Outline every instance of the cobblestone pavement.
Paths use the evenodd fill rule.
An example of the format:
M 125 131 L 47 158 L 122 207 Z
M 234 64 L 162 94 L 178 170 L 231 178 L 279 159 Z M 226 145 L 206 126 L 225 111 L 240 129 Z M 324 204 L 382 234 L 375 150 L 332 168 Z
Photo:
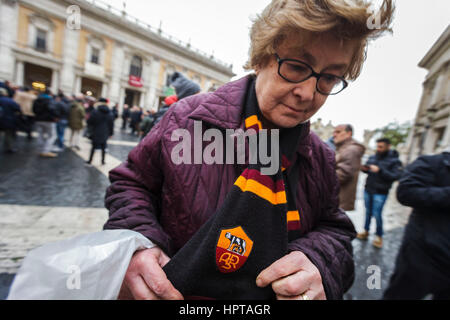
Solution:
M 116 129 L 116 134 L 109 143 L 105 166 L 100 166 L 100 154 L 95 154 L 93 167 L 84 165 L 90 150 L 89 140 L 83 139 L 80 152 L 67 149 L 56 159 L 43 159 L 37 156 L 38 148 L 36 139 L 29 141 L 19 134 L 17 144 L 20 151 L 13 155 L 0 154 L 0 299 L 5 299 L 11 284 L 24 258 L 30 250 L 50 242 L 66 239 L 82 234 L 100 231 L 107 218 L 107 212 L 103 203 L 105 190 L 109 184 L 107 177 L 109 171 L 119 165 L 138 142 L 138 138 Z M 385 233 L 383 249 L 375 249 L 369 241 L 353 240 L 356 270 L 354 285 L 345 296 L 345 299 L 379 299 L 386 288 L 395 263 L 395 259 L 403 236 L 403 230 L 409 215 L 409 209 L 401 206 L 396 202 L 393 189 L 384 211 Z M 362 199 L 364 176 L 360 180 L 357 201 L 357 210 L 348 213 L 358 231 L 362 229 L 364 221 L 364 205 Z M 372 274 L 370 266 L 378 266 L 381 273 L 381 287 L 370 290 L 367 285 L 367 281 Z M 372 226 L 375 231 L 375 221 Z

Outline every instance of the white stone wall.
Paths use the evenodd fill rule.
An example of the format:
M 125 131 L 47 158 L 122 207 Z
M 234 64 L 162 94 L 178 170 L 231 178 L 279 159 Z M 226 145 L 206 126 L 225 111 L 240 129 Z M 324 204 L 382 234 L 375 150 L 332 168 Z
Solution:
M 0 74 L 0 81 L 7 80 L 14 81 L 15 61 L 12 50 L 15 46 L 17 35 L 18 25 L 17 27 L 18 15 L 18 8 L 17 1 L 13 0 L 0 0 Z
M 141 92 L 141 105 L 146 108 L 157 108 L 158 95 L 160 90 L 159 83 L 160 68 L 162 59 L 169 64 L 176 65 L 209 79 L 214 82 L 225 83 L 229 81 L 232 75 L 222 72 L 220 68 L 214 68 L 209 60 L 190 51 L 186 48 L 182 49 L 169 41 L 160 39 L 156 34 L 152 34 L 128 22 L 124 24 L 122 18 L 90 6 L 84 0 L 0 0 L 0 62 L 0 78 L 8 79 L 23 85 L 24 66 L 23 61 L 30 62 L 53 69 L 52 84 L 52 90 L 62 89 L 66 94 L 80 93 L 82 78 L 86 77 L 98 80 L 103 82 L 102 94 L 106 96 L 114 103 L 118 102 L 122 109 L 126 87 Z M 59 58 L 45 57 L 29 48 L 25 51 L 14 51 L 17 34 L 18 3 L 21 3 L 44 16 L 48 15 L 66 21 L 69 15 L 66 9 L 71 5 L 79 5 L 81 9 L 81 28 L 91 33 L 100 39 L 106 37 L 114 41 L 111 63 L 111 69 L 109 74 L 105 72 L 105 49 L 100 60 L 101 66 L 89 64 L 89 44 L 87 47 L 86 62 L 83 66 L 78 65 L 78 46 L 80 42 L 80 31 L 66 26 L 64 31 L 63 48 L 63 56 Z M 143 58 L 143 70 L 142 77 L 144 84 L 143 88 L 133 88 L 128 83 L 130 64 L 132 54 L 137 54 Z M 103 68 L 95 73 L 93 67 Z

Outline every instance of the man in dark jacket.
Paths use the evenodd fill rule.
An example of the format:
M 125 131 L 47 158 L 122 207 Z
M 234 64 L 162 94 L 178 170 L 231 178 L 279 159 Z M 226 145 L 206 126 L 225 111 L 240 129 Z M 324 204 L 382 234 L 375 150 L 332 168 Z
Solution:
M 357 141 L 353 139 L 353 127 L 347 123 L 336 127 L 333 133 L 333 140 L 336 147 L 336 171 L 340 185 L 340 192 L 339 194 L 340 206 L 343 210 L 350 211 L 355 210 L 355 204 L 357 187 L 362 157 L 365 152 L 365 147 Z
M 142 119 L 142 115 L 143 113 L 141 108 L 137 106 L 134 106 L 131 111 L 130 116 L 130 122 L 131 134 L 134 135 L 134 134 L 139 132 L 139 125 Z
M 365 231 L 356 235 L 359 240 L 368 240 L 371 218 L 375 217 L 377 225 L 376 236 L 373 245 L 378 248 L 382 248 L 383 227 L 382 216 L 382 211 L 392 185 L 394 181 L 398 180 L 401 176 L 402 172 L 402 164 L 399 159 L 398 152 L 390 149 L 391 145 L 390 140 L 386 138 L 377 140 L 377 150 L 376 154 L 370 157 L 367 162 L 362 168 L 362 171 L 368 175 L 366 182 L 364 195 L 366 211 Z
M 390 284 L 384 295 L 384 299 L 422 299 L 431 293 L 434 299 L 450 299 L 450 166 L 450 145 L 444 153 L 437 155 L 420 157 L 406 168 L 397 190 L 397 197 L 400 203 L 413 208 L 412 214 L 406 228 L 402 244 L 397 258 L 396 267 L 391 279 Z
M 67 100 L 64 94 L 60 93 L 55 97 L 54 106 L 58 115 L 58 121 L 56 124 L 56 129 L 57 135 L 56 144 L 58 148 L 58 153 L 64 149 L 64 137 L 65 131 L 68 125 L 68 121 L 70 110 L 70 101 Z
M 14 134 L 15 129 L 16 131 L 17 120 L 21 113 L 20 107 L 13 99 L 9 97 L 9 94 L 7 90 L 3 88 L 0 88 L 0 130 L 4 132 L 5 137 L 4 140 L 4 152 L 9 153 L 13 153 L 17 151 L 17 150 L 13 148 Z
M 123 122 L 122 123 L 122 128 L 120 129 L 125 130 L 126 128 L 126 126 L 128 122 L 129 116 L 130 118 L 130 113 L 129 106 L 126 104 L 125 103 L 123 107 L 122 118 Z
M 56 123 L 58 120 L 59 115 L 58 114 L 53 103 L 53 99 L 49 90 L 42 94 L 34 101 L 33 106 L 33 111 L 36 116 L 35 118 L 36 122 L 36 129 L 40 136 L 40 142 L 43 147 L 40 154 L 41 157 L 50 158 L 54 158 L 58 155 L 52 152 L 54 142 L 56 138 Z
M 90 134 L 90 138 L 92 141 L 92 147 L 89 159 L 86 163 L 90 165 L 92 162 L 94 153 L 96 149 L 102 149 L 102 165 L 106 164 L 105 163 L 105 156 L 107 144 L 107 140 L 113 135 L 114 127 L 114 117 L 110 109 L 107 104 L 107 99 L 101 98 L 97 104 L 95 110 L 91 114 L 87 122 L 89 129 Z

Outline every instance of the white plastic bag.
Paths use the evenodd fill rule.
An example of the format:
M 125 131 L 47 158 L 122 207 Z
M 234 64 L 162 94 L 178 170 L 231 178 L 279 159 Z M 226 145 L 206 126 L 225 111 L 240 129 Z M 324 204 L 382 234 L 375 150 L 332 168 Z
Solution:
M 117 299 L 125 274 L 132 256 L 136 251 L 154 247 L 153 243 L 139 233 L 128 230 L 109 230 L 80 236 L 67 240 L 48 244 L 31 251 L 26 257 L 14 280 L 7 300 L 108 300 Z

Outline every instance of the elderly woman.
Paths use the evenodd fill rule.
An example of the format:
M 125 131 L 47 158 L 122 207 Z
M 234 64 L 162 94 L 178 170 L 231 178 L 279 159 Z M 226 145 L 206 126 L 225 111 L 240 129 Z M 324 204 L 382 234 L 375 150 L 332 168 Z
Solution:
M 356 234 L 350 219 L 339 209 L 338 196 L 339 190 L 333 153 L 310 129 L 309 120 L 324 104 L 328 97 L 339 93 L 348 86 L 348 80 L 356 80 L 362 67 L 368 41 L 389 30 L 393 9 L 391 1 L 385 0 L 376 17 L 369 9 L 371 3 L 355 0 L 274 0 L 255 21 L 251 31 L 250 59 L 246 67 L 255 73 L 219 88 L 216 92 L 189 97 L 174 104 L 162 120 L 129 156 L 127 161 L 110 173 L 111 185 L 107 190 L 106 203 L 111 215 L 104 229 L 130 229 L 141 233 L 156 244 L 155 248 L 139 251 L 132 257 L 119 298 L 152 299 L 182 299 L 187 296 L 177 284 L 186 284 L 177 274 L 177 270 L 186 278 L 200 283 L 214 273 L 228 275 L 230 271 L 247 272 L 250 267 L 257 271 L 237 280 L 242 286 L 231 291 L 238 297 L 251 297 L 251 295 L 239 295 L 238 291 L 252 290 L 257 294 L 256 287 L 269 289 L 277 299 L 341 299 L 354 281 L 354 268 L 351 242 Z M 173 157 L 174 149 L 179 147 L 179 141 L 173 138 L 175 130 L 182 129 L 194 136 L 199 120 L 203 132 L 209 128 L 221 130 L 258 128 L 279 131 L 282 156 L 280 174 L 266 176 L 256 167 L 233 163 L 181 163 Z M 217 270 L 207 270 L 204 274 L 182 273 L 182 268 L 166 268 L 188 247 L 209 242 L 211 236 L 215 241 L 207 250 L 217 247 L 218 256 L 211 259 L 195 255 L 183 260 L 187 264 L 207 265 L 216 258 Z M 283 211 L 289 227 L 275 228 L 263 219 L 270 214 Z M 272 251 L 271 243 L 265 243 L 262 249 L 255 239 L 261 236 L 276 240 L 276 261 L 264 260 L 265 251 Z M 246 218 L 259 227 L 248 230 L 252 226 L 225 230 L 245 223 Z M 214 229 L 219 217 L 233 220 Z M 374 16 L 377 28 L 368 28 Z M 245 259 L 247 265 L 237 271 Z M 241 209 L 241 219 L 235 215 Z M 281 245 L 286 238 L 286 249 Z M 204 141 L 203 150 L 209 146 Z

